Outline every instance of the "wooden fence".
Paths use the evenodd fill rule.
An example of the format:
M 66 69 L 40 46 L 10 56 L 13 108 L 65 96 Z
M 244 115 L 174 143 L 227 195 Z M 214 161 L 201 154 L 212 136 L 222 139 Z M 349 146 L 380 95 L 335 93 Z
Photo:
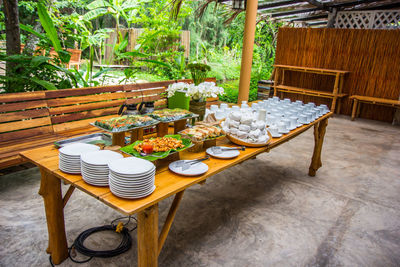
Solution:
M 127 51 L 133 51 L 137 43 L 137 40 L 139 36 L 143 33 L 144 29 L 138 28 L 132 28 L 128 29 L 120 29 L 121 32 L 124 37 L 127 34 L 129 34 L 129 42 L 127 47 Z M 109 33 L 109 37 L 105 41 L 105 51 L 104 58 L 107 60 L 111 60 L 113 56 L 113 47 L 116 41 L 117 34 L 116 31 Z M 179 36 L 180 43 L 184 48 L 185 49 L 184 54 L 187 59 L 190 55 L 190 31 L 181 31 L 180 38 Z
M 361 95 L 394 99 L 399 99 L 400 91 L 400 30 L 375 30 L 353 29 L 279 28 L 275 64 L 333 69 L 351 71 L 345 79 L 343 91 L 349 95 Z M 305 88 L 330 91 L 332 87 L 332 79 L 312 74 L 302 74 L 290 72 L 285 75 L 285 84 Z M 380 106 L 364 105 L 360 117 L 391 122 L 394 115 L 395 109 Z M 326 99 L 297 95 L 287 95 L 292 98 L 319 103 L 326 103 Z M 348 98 L 344 98 L 341 114 L 351 114 L 351 102 Z

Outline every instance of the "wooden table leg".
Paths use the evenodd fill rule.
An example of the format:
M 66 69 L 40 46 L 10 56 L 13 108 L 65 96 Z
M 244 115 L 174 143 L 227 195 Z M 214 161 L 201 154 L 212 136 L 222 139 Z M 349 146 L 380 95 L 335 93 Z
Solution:
M 309 169 L 309 175 L 311 176 L 315 176 L 317 170 L 322 166 L 321 157 L 322 147 L 326 130 L 327 124 L 328 124 L 328 120 L 327 118 L 314 125 L 314 137 L 315 143 L 314 150 L 311 163 Z
M 356 116 L 356 113 L 358 105 L 358 101 L 359 100 L 355 99 L 353 101 L 353 105 L 351 119 L 353 122 Z
M 130 142 L 131 144 L 138 140 L 143 140 L 143 135 L 144 131 L 143 128 L 139 128 L 139 129 L 132 130 L 130 133 Z
M 122 133 L 113 133 L 112 136 L 112 145 L 117 145 L 123 147 L 125 146 L 125 132 L 120 132 Z
M 162 137 L 168 134 L 168 129 L 169 123 L 159 122 L 161 123 L 158 123 L 156 127 L 157 127 L 157 135 L 158 137 Z
M 51 256 L 54 264 L 59 264 L 68 258 L 68 249 L 65 228 L 63 208 L 64 207 L 61 189 L 61 180 L 50 173 L 43 168 L 40 169 L 41 175 L 41 183 L 39 193 L 44 198 L 44 203 L 47 223 L 49 238 L 49 242 L 47 251 Z
M 154 205 L 138 213 L 137 220 L 138 218 L 137 229 L 138 255 L 138 267 L 154 267 L 158 266 L 158 204 L 154 204 Z
M 185 129 L 186 127 L 187 119 L 182 119 L 184 120 L 175 121 L 174 124 L 174 134 L 176 134 L 181 131 Z

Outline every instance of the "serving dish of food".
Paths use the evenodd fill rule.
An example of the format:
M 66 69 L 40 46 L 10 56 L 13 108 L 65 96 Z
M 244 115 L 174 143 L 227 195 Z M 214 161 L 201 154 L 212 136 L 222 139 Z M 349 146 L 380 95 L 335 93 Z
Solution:
M 125 115 L 123 116 L 115 117 L 110 119 L 102 120 L 98 120 L 90 124 L 92 125 L 106 131 L 113 133 L 123 132 L 139 128 L 156 125 L 160 122 L 149 116 L 143 115 Z
M 194 142 L 199 142 L 209 140 L 211 140 L 224 136 L 223 132 L 221 128 L 217 126 L 197 125 L 190 128 L 187 128 L 179 132 L 181 135 L 192 140 Z
M 153 111 L 152 113 L 146 114 L 149 116 L 159 121 L 164 122 L 170 122 L 180 120 L 186 118 L 188 119 L 198 117 L 199 115 L 193 113 L 187 110 L 178 108 L 174 108 L 176 109 L 164 109 Z
M 167 135 L 163 137 L 152 138 L 143 140 L 139 140 L 131 144 L 120 149 L 122 151 L 133 156 L 144 159 L 152 161 L 164 158 L 172 154 L 177 152 L 182 151 L 188 148 L 192 145 L 192 140 L 185 138 L 183 138 L 179 135 Z

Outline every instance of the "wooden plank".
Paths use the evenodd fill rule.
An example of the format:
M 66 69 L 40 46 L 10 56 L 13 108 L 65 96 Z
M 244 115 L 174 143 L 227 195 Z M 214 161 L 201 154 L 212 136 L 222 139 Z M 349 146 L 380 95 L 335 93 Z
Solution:
M 74 129 L 83 128 L 91 128 L 91 127 L 95 128 L 94 126 L 90 126 L 89 122 L 90 123 L 91 123 L 99 119 L 107 119 L 115 117 L 115 115 L 108 115 L 110 116 L 106 116 L 95 118 L 87 119 L 78 121 L 70 122 L 59 124 L 53 125 L 54 132 L 57 133 Z
M 31 128 L 48 125 L 52 123 L 51 122 L 50 117 L 45 117 L 41 118 L 37 118 L 29 120 L 20 121 L 4 123 L 0 124 L 0 133 L 14 131 L 24 129 Z
M 306 71 L 318 73 L 323 74 L 332 75 L 336 75 L 337 73 L 341 74 L 345 74 L 350 72 L 348 71 L 338 70 L 321 68 L 303 67 L 299 66 L 283 65 L 278 64 L 274 65 L 275 68 L 279 68 L 288 70 L 299 71 Z
M 86 104 L 72 105 L 68 106 L 56 107 L 49 108 L 49 111 L 50 115 L 56 115 L 65 113 L 69 113 L 82 111 L 86 111 L 98 109 L 111 107 L 120 106 L 126 102 L 125 99 L 121 99 L 123 100 L 113 100 L 109 101 L 92 103 Z
M 56 98 L 67 97 L 76 96 L 89 95 L 103 93 L 107 93 L 121 91 L 121 93 L 124 89 L 124 85 L 114 85 L 110 86 L 88 87 L 84 88 L 64 89 L 53 91 L 45 91 L 46 100 L 47 99 Z
M 112 107 L 110 108 L 100 109 L 96 110 L 84 111 L 86 112 L 73 113 L 62 115 L 51 117 L 51 120 L 53 124 L 55 124 L 67 122 L 80 120 L 90 118 L 103 116 L 115 114 L 113 115 L 117 116 L 118 114 L 119 107 Z
M 47 104 L 45 100 L 38 100 L 36 101 L 30 101 L 14 103 L 11 103 L 0 105 L 0 112 L 4 112 L 15 111 L 30 109 L 45 107 L 47 107 Z
M 43 91 L 37 91 L 35 92 L 28 92 L 14 93 L 0 94 L 0 103 L 15 102 L 27 101 L 31 100 L 35 100 L 44 99 L 45 97 L 45 92 Z
M 51 99 L 47 100 L 48 106 L 52 107 L 75 104 L 80 103 L 97 102 L 107 100 L 121 99 L 125 99 L 125 93 L 121 92 L 123 93 L 107 93 L 95 95 L 82 96 L 72 97 L 63 98 Z
M 42 109 L 29 110 L 5 113 L 0 114 L 0 122 L 7 122 L 11 121 L 22 120 L 26 119 L 33 118 L 48 116 L 50 114 L 49 113 L 48 109 L 46 109 L 42 108 Z
M 164 92 L 165 92 L 166 88 L 154 88 L 156 89 L 140 90 L 128 92 L 126 92 L 126 96 L 127 98 L 134 97 L 142 96 L 153 95 L 160 94 Z
M 275 87 L 278 91 L 282 91 L 291 93 L 295 93 L 308 95 L 324 97 L 330 98 L 339 97 L 343 97 L 347 95 L 348 94 L 336 94 L 332 92 L 322 91 L 313 90 L 309 89 L 301 88 L 290 86 L 283 85 L 279 85 Z
M 15 155 L 10 157 L 2 158 L 0 160 L 0 169 L 2 169 L 13 166 L 19 165 L 27 161 L 24 159 L 19 155 Z
M 45 127 L 40 127 L 29 129 L 24 130 L 20 130 L 16 132 L 0 133 L 0 142 L 1 142 L 18 139 L 23 139 L 29 137 L 47 134 L 49 133 L 53 133 L 53 127 L 51 126 L 43 126 Z

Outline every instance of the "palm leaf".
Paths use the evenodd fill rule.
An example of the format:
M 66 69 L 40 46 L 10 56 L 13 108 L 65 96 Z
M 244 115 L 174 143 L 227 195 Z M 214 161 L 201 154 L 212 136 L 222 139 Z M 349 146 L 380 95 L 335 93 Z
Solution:
M 33 82 L 34 82 L 40 85 L 46 89 L 47 90 L 57 90 L 57 88 L 54 84 L 47 81 L 38 79 L 34 77 L 33 76 L 30 80 Z
M 20 24 L 20 29 L 21 29 L 30 33 L 34 35 L 43 40 L 48 40 L 48 37 L 45 35 L 34 30 L 31 26 L 22 24 Z
M 87 9 L 91 10 L 101 8 L 112 7 L 112 5 L 106 1 L 102 0 L 96 0 L 92 2 L 87 5 Z
M 37 5 L 39 18 L 43 28 L 44 28 L 48 37 L 51 41 L 55 50 L 58 52 L 58 51 L 62 50 L 61 44 L 58 38 L 57 32 L 52 20 L 49 15 L 45 6 L 43 2 L 43 0 L 40 0 L 38 4 Z
M 105 8 L 96 8 L 98 9 L 91 10 L 84 14 L 83 18 L 86 20 L 92 20 L 104 15 L 108 13 L 108 10 Z

